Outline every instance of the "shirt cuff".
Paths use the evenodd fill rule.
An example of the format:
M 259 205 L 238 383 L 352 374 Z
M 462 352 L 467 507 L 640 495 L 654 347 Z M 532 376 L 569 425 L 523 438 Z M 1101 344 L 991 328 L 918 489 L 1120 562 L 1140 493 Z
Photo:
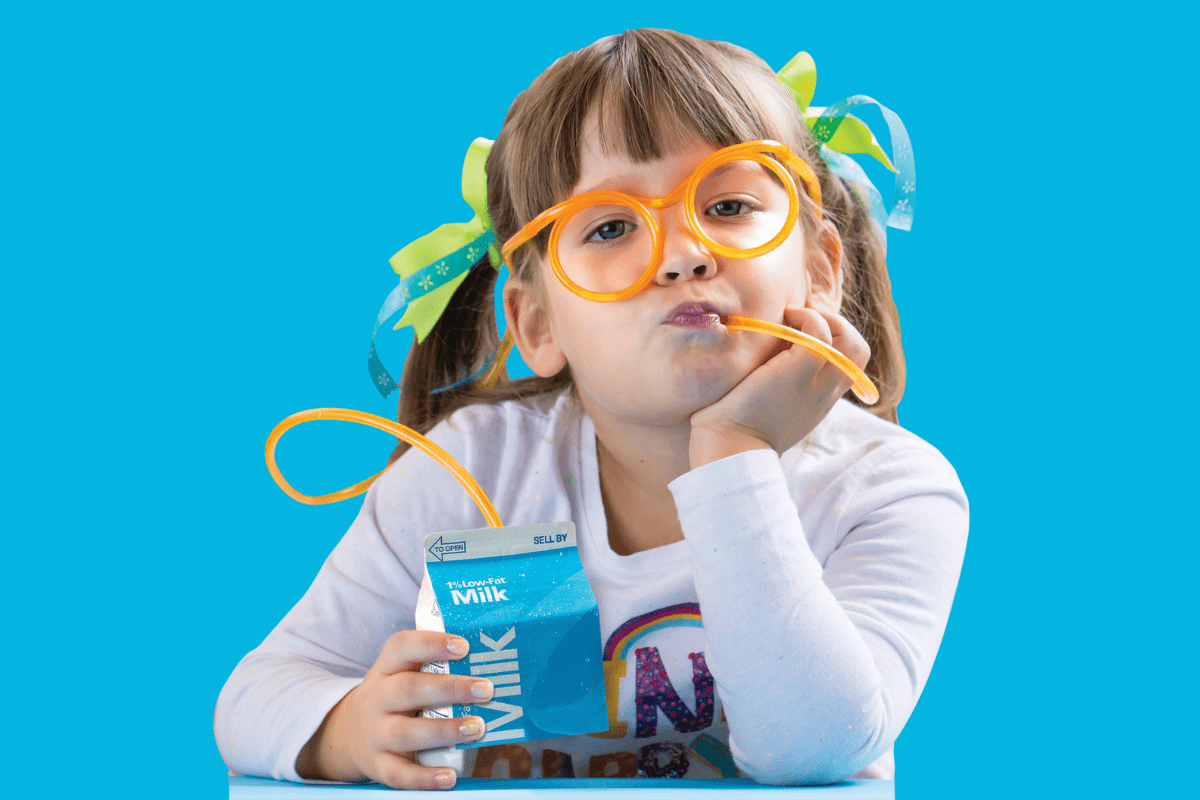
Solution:
M 740 495 L 757 493 L 762 489 L 780 491 L 787 496 L 787 486 L 778 455 L 773 449 L 753 449 L 717 460 L 685 473 L 667 485 L 673 495 L 686 537 L 689 532 L 689 526 L 684 518 L 693 519 L 702 524 L 705 510 L 714 505 L 724 506 L 732 500 L 736 505 Z
M 667 485 L 674 497 L 683 533 L 702 569 L 712 569 L 731 577 L 736 574 L 752 583 L 766 577 L 762 572 L 790 571 L 788 582 L 798 579 L 800 587 L 820 580 L 821 568 L 807 546 L 799 516 L 777 453 L 770 449 L 755 449 L 717 460 L 684 474 Z

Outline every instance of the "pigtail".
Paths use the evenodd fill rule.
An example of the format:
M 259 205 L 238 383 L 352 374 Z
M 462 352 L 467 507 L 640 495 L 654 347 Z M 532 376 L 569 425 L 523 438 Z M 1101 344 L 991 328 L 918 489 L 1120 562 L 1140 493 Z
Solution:
M 898 425 L 897 407 L 904 393 L 906 368 L 902 347 L 898 312 L 893 299 L 881 232 L 865 206 L 843 180 L 834 174 L 815 151 L 807 158 L 820 180 L 824 210 L 837 228 L 842 244 L 844 280 L 840 313 L 863 335 L 871 349 L 871 355 L 865 371 L 879 390 L 879 402 L 863 408 Z M 845 397 L 859 406 L 864 405 L 849 391 Z M 817 144 L 810 139 L 807 143 L 815 150 Z
M 424 434 L 452 411 L 456 400 L 468 387 L 462 386 L 435 393 L 436 388 L 450 384 L 474 371 L 474 365 L 487 358 L 487 353 L 495 350 L 497 342 L 491 293 L 497 274 L 485 264 L 477 264 L 471 268 L 455 292 L 440 318 L 423 341 L 413 345 L 406 359 L 400 385 L 398 422 Z M 392 455 L 389 463 L 399 457 L 410 445 L 401 442 Z
M 461 408 L 474 403 L 494 403 L 512 399 L 524 399 L 571 385 L 568 369 L 550 378 L 532 377 L 510 381 L 506 369 L 496 384 L 489 389 L 480 388 L 477 380 L 440 391 L 436 391 L 479 371 L 497 351 L 500 339 L 498 332 L 493 298 L 498 274 L 485 257 L 471 269 L 453 295 L 445 310 L 424 341 L 413 345 L 406 360 L 400 384 L 398 422 L 424 434 Z M 389 465 L 410 448 L 409 444 L 401 441 L 388 459 Z

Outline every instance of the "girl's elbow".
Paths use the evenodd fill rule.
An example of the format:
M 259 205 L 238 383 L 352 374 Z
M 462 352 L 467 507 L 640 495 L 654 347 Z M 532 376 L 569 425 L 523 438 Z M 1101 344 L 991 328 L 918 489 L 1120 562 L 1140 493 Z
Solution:
M 848 765 L 828 762 L 807 764 L 791 762 L 781 758 L 769 763 L 738 763 L 738 768 L 747 776 L 759 784 L 777 786 L 819 786 L 839 783 L 858 772 L 862 768 L 852 768 Z
M 827 730 L 815 737 L 816 741 L 792 741 L 790 747 L 781 742 L 763 747 L 757 747 L 752 755 L 748 755 L 735 746 L 731 747 L 736 766 L 748 777 L 761 784 L 783 786 L 809 786 L 834 784 L 847 779 L 861 771 L 883 755 L 888 750 L 884 724 L 873 724 L 854 730 L 847 730 L 844 736 L 830 736 Z

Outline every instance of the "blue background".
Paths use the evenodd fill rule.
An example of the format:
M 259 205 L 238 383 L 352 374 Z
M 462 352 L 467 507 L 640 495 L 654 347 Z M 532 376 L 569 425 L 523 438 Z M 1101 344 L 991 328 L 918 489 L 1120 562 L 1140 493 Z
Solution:
M 385 259 L 439 222 L 470 218 L 457 188 L 464 149 L 475 136 L 495 137 L 510 100 L 557 56 L 627 27 L 661 26 L 741 44 L 779 68 L 800 48 L 813 54 L 819 71 L 815 104 L 866 92 L 902 115 L 915 147 L 919 192 L 914 231 L 889 233 L 889 261 L 909 365 L 901 422 L 941 449 L 956 467 L 972 502 L 971 538 L 955 608 L 927 690 L 896 746 L 902 796 L 1050 794 L 1147 788 L 1178 776 L 1194 750 L 1195 687 L 1190 656 L 1195 515 L 1178 500 L 1193 482 L 1192 349 L 1181 320 L 1196 291 L 1190 126 L 1174 93 L 1186 71 L 1181 23 L 1146 5 L 1111 16 L 1095 4 L 1083 15 L 1018 3 L 948 11 L 889 4 L 662 4 L 662 12 L 580 4 L 445 6 L 443 20 L 390 5 L 117 4 L 96 8 L 61 3 L 5 13 L 0 29 L 3 105 L 4 402 L 8 732 L 18 743 L 4 781 L 131 790 L 130 775 L 171 782 L 173 794 L 222 797 L 227 779 L 211 733 L 212 707 L 225 678 L 300 596 L 357 511 L 357 502 L 314 508 L 292 502 L 271 482 L 263 463 L 263 440 L 277 421 L 297 410 L 331 405 L 393 415 L 370 383 L 364 362 L 374 313 L 396 280 Z M 315 493 L 350 484 L 383 464 L 393 444 L 383 434 L 349 425 L 307 425 L 280 444 L 280 464 L 299 488 Z M 401 365 L 409 331 L 380 343 L 386 364 Z M 885 137 L 880 115 L 862 115 Z

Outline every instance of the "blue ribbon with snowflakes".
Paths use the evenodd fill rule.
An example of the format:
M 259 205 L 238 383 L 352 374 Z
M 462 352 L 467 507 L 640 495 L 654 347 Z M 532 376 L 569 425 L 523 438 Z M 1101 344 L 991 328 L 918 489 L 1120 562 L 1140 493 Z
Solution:
M 822 145 L 822 157 L 839 176 L 870 187 L 873 201 L 878 193 L 859 167 L 848 158 L 824 146 L 832 139 L 851 109 L 870 103 L 879 107 L 889 128 L 896 174 L 893 203 L 889 214 L 883 206 L 881 195 L 878 204 L 872 202 L 872 214 L 883 229 L 888 226 L 904 230 L 911 230 L 915 207 L 915 165 L 911 143 L 903 123 L 894 112 L 866 95 L 854 95 L 838 101 L 824 110 L 813 122 L 812 133 Z
M 495 240 L 493 231 L 488 229 L 468 244 L 405 278 L 388 295 L 379 312 L 372 332 L 368 363 L 370 373 L 375 386 L 384 398 L 397 388 L 397 384 L 380 359 L 375 348 L 375 339 L 379 330 L 387 320 L 396 314 L 406 310 L 415 301 L 432 293 L 463 276 L 478 263 L 491 265 L 486 259 L 480 260 Z

